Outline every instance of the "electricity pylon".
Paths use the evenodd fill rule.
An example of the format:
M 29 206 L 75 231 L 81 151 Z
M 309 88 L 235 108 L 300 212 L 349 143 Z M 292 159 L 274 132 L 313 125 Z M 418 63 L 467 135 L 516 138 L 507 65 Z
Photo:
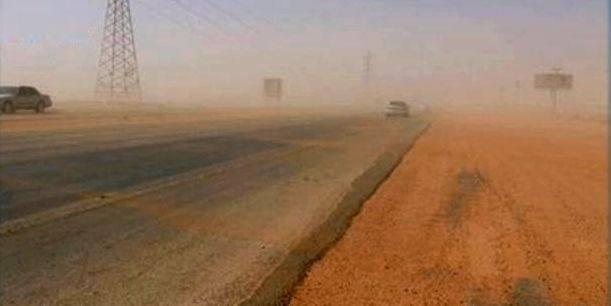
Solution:
M 372 80 L 373 68 L 373 55 L 372 53 L 368 51 L 365 56 L 364 59 L 363 80 L 365 84 L 366 87 L 369 87 Z
M 109 101 L 141 101 L 142 96 L 134 36 L 132 18 L 129 0 L 108 0 L 101 51 L 99 62 L 96 90 L 96 94 L 97 98 Z
M 372 53 L 368 51 L 364 57 L 363 66 L 363 87 L 362 96 L 363 102 L 368 103 L 372 102 L 374 98 L 375 99 L 373 90 L 374 76 L 373 77 L 374 72 L 374 68 L 373 59 L 374 57 Z

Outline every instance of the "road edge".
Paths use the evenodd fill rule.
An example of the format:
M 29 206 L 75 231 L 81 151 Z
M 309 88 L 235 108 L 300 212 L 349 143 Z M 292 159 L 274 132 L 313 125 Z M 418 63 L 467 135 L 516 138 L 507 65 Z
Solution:
M 301 282 L 312 265 L 319 260 L 340 240 L 351 225 L 353 220 L 360 212 L 364 204 L 392 174 L 421 136 L 425 134 L 432 124 L 432 117 L 423 119 L 422 125 L 405 141 L 388 149 L 385 153 L 378 157 L 372 165 L 352 182 L 350 187 L 329 217 L 315 228 L 294 246 L 288 253 L 283 260 L 261 283 L 250 296 L 241 301 L 238 305 L 285 305 L 289 303 L 295 289 Z

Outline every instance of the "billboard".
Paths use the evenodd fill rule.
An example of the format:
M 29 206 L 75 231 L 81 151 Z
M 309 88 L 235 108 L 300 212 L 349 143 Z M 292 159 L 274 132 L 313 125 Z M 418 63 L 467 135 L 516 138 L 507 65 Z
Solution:
M 283 80 L 279 78 L 267 78 L 265 79 L 264 80 L 264 95 L 266 98 L 270 98 L 281 99 L 283 95 Z
M 544 73 L 535 75 L 535 89 L 554 90 L 568 90 L 572 89 L 573 85 L 573 76 L 569 74 L 553 73 Z

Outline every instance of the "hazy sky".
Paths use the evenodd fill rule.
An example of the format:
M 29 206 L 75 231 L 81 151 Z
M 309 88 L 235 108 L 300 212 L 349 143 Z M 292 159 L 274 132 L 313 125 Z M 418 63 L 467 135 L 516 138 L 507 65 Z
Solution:
M 374 54 L 375 88 L 381 97 L 420 97 L 424 99 L 470 99 L 479 101 L 498 100 L 502 89 L 508 100 L 520 88 L 524 97 L 538 98 L 532 89 L 532 75 L 559 65 L 576 76 L 576 85 L 573 98 L 587 103 L 602 102 L 606 96 L 606 75 L 607 5 L 605 0 L 265 0 L 180 0 L 193 10 L 188 12 L 171 0 L 132 0 L 141 77 L 146 96 L 152 99 L 166 99 L 173 97 L 213 100 L 218 98 L 242 100 L 260 96 L 261 79 L 266 76 L 286 77 L 290 96 L 303 99 L 350 99 L 361 91 L 364 54 L 369 50 Z M 106 0 L 0 0 L 2 78 L 4 84 L 33 84 L 60 98 L 89 98 L 94 87 Z

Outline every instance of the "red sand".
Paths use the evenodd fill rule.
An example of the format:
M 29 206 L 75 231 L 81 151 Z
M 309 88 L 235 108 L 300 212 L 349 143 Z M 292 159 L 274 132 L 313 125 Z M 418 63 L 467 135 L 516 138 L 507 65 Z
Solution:
M 319 262 L 314 265 L 304 281 L 297 289 L 291 303 L 295 305 L 325 305 L 390 304 L 433 305 L 529 303 L 540 304 L 551 303 L 565 305 L 604 305 L 607 293 L 606 284 L 607 268 L 606 237 L 607 188 L 606 123 L 562 119 L 533 114 L 525 116 L 507 115 L 480 112 L 468 114 L 446 113 L 439 116 L 430 129 L 417 143 L 391 177 L 366 204 L 342 240 Z

